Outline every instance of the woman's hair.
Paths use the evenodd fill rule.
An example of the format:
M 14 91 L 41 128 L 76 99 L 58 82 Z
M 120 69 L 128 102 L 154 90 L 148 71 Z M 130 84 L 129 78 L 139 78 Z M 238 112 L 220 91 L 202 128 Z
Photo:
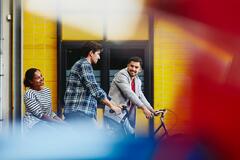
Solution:
M 32 81 L 35 73 L 37 71 L 41 71 L 39 69 L 35 68 L 31 68 L 27 70 L 25 74 L 24 82 L 24 86 L 26 87 L 30 87 L 31 88 L 32 87 L 30 81 Z

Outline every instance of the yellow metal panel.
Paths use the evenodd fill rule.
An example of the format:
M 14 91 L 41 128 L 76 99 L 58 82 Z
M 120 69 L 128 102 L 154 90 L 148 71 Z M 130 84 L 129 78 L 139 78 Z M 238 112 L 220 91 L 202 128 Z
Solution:
M 46 76 L 45 80 L 47 81 L 56 82 L 57 76 L 57 70 L 56 70 L 52 68 L 56 68 L 56 66 L 45 66 L 46 69 L 44 73 L 45 73 L 45 78 Z
M 24 35 L 24 39 L 23 37 L 24 41 L 24 44 L 23 45 L 24 49 L 33 49 L 34 47 L 33 48 L 34 43 L 34 39 L 32 35 Z
M 37 15 L 24 11 L 23 22 L 23 29 L 24 27 L 23 34 L 23 73 L 25 74 L 26 70 L 33 67 L 40 69 L 42 73 L 45 78 L 45 85 L 50 88 L 52 94 L 53 110 L 56 111 L 57 109 L 57 64 L 56 51 L 57 53 L 56 44 L 56 20 L 50 20 L 46 18 L 37 16 Z
M 53 112 L 57 113 L 57 97 L 55 96 L 56 97 L 52 96 L 52 108 Z
M 49 60 L 56 61 L 57 61 L 57 54 L 56 49 L 52 48 L 50 48 L 46 47 L 44 56 L 46 56 L 44 58 Z M 57 69 L 55 67 L 52 69 Z
M 99 126 L 103 126 L 103 111 L 105 111 L 101 108 L 98 108 L 97 111 L 97 122 Z
M 56 38 L 48 37 L 46 37 L 45 40 L 45 47 L 49 49 L 50 49 L 50 48 L 55 50 L 56 52 L 57 45 Z M 54 33 L 55 35 L 55 32 Z
M 144 136 L 148 135 L 149 123 L 149 121 L 145 116 L 141 109 L 137 109 L 136 120 L 136 136 Z
M 166 19 L 160 17 L 155 19 L 154 28 L 154 90 L 154 105 L 156 109 L 165 108 L 172 110 L 173 112 L 168 112 L 165 119 L 166 124 L 171 134 L 175 130 L 180 128 L 184 121 L 184 115 L 181 113 L 176 113 L 178 118 L 178 124 L 176 124 L 176 116 L 174 112 L 182 106 L 176 106 L 177 98 L 178 95 L 181 91 L 181 87 L 185 82 L 187 78 L 188 68 L 188 46 L 186 42 L 188 38 L 187 39 L 184 31 L 177 25 L 173 22 Z M 158 118 L 154 120 L 155 128 L 158 127 L 160 122 Z M 180 109 L 187 113 L 186 107 L 184 105 L 185 108 Z
M 30 61 L 34 59 L 35 57 L 35 55 L 32 49 L 27 49 L 27 47 L 24 51 L 23 59 L 25 60 L 29 60 Z M 28 63 L 29 63 L 29 62 L 28 61 Z M 25 63 L 24 62 L 24 64 L 25 64 Z
M 49 38 L 55 38 L 56 40 L 57 37 L 57 33 L 56 35 L 57 31 L 57 28 L 56 21 L 47 19 L 45 25 L 45 36 Z

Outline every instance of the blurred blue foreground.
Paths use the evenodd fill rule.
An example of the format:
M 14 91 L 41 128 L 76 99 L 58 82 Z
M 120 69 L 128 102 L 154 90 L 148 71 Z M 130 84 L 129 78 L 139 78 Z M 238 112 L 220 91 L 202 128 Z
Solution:
M 49 131 L 41 130 L 35 131 L 27 134 L 5 135 L 1 135 L 0 140 L 0 159 L 127 159 L 131 158 L 144 159 L 151 159 L 152 153 L 154 146 L 153 140 L 145 138 L 141 138 L 137 139 L 132 138 L 120 139 L 116 137 L 115 138 L 108 135 L 105 130 L 95 129 L 90 128 L 87 125 L 80 128 L 74 128 L 64 127 Z
M 150 138 L 123 138 L 111 136 L 106 130 L 93 128 L 92 126 L 85 124 L 87 125 L 79 127 L 75 126 L 59 127 L 51 130 L 42 128 L 40 130 L 36 130 L 29 133 L 11 135 L 7 134 L 2 134 L 0 137 L 0 159 L 67 159 L 130 159 L 147 160 L 151 159 L 172 160 L 207 160 L 205 159 L 217 160 L 221 159 L 213 149 L 198 139 L 183 135 L 175 135 L 162 140 Z

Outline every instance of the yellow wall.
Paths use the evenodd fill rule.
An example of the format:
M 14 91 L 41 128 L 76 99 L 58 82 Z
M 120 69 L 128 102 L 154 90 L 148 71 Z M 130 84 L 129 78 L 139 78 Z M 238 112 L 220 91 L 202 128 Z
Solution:
M 57 111 L 57 46 L 56 25 L 56 21 L 50 20 L 46 18 L 37 16 L 26 11 L 24 11 L 23 16 L 23 72 L 25 75 L 25 71 L 30 68 L 33 67 L 40 69 L 45 79 L 45 86 L 49 87 L 52 92 L 53 108 L 54 111 Z M 24 79 L 24 74 L 23 77 Z
M 188 106 L 178 106 L 176 102 L 176 98 L 181 90 L 182 86 L 190 82 L 187 81 L 188 67 L 188 55 L 188 48 L 186 45 L 188 42 L 184 32 L 174 23 L 162 17 L 158 18 L 156 16 L 154 26 L 154 105 L 156 109 L 167 108 L 174 112 L 167 112 L 166 117 L 166 123 L 171 132 L 177 132 L 182 131 L 182 122 L 185 122 L 184 118 L 187 118 L 187 114 L 190 112 Z M 159 124 L 160 119 L 155 119 L 155 129 Z M 176 114 L 176 109 L 181 108 L 182 112 Z

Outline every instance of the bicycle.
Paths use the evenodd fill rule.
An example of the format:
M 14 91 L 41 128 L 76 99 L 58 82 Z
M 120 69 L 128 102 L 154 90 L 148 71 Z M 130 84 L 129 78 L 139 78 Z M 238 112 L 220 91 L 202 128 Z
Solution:
M 110 113 L 108 114 L 113 116 L 107 116 L 107 120 L 108 119 L 113 122 L 111 123 L 116 123 L 120 124 L 124 131 L 127 136 L 129 132 L 129 130 L 133 130 L 134 130 L 134 129 L 130 127 L 130 129 L 129 128 L 128 126 L 127 130 L 125 126 L 124 128 L 124 125 L 128 117 L 129 113 L 127 109 L 127 106 L 122 106 L 122 116 L 118 117 L 119 116 L 113 113 L 115 113 L 111 108 L 108 112 Z M 167 109 L 161 109 L 157 111 L 156 112 L 154 116 L 159 116 L 160 118 L 160 124 L 158 128 L 154 131 L 154 136 L 158 133 L 160 129 L 163 129 L 163 134 L 160 135 L 160 139 L 162 139 L 169 136 L 169 134 L 167 130 L 166 126 L 164 122 L 164 119 L 167 112 Z

